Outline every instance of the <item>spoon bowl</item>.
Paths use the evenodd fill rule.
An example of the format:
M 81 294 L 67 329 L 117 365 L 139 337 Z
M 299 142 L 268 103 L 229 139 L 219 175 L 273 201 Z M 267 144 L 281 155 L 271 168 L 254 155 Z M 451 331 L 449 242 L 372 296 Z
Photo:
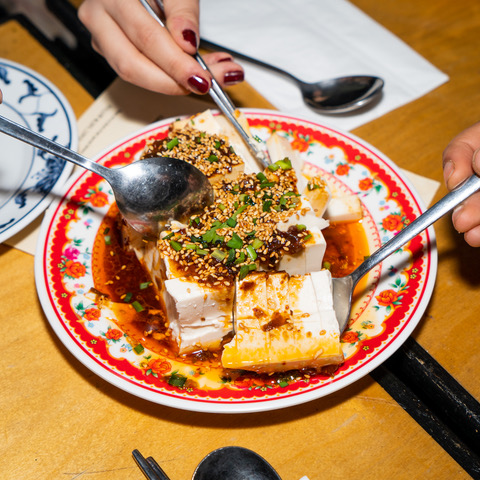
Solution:
M 371 103 L 374 99 L 378 97 L 383 87 L 384 82 L 381 78 L 372 76 L 346 76 L 313 83 L 308 83 L 298 80 L 302 93 L 304 102 L 313 109 L 321 113 L 347 113 L 361 108 Z
M 327 114 L 335 114 L 348 113 L 364 107 L 375 99 L 381 94 L 384 84 L 383 79 L 375 76 L 358 75 L 335 78 L 323 80 L 311 83 L 305 82 L 288 72 L 280 68 L 236 51 L 206 40 L 201 39 L 201 47 L 225 52 L 240 59 L 271 70 L 287 77 L 298 85 L 301 91 L 305 104 L 317 112 Z
M 333 301 L 334 307 L 341 334 L 345 329 L 349 322 L 351 310 L 353 291 L 359 280 L 373 268 L 387 257 L 426 229 L 432 224 L 476 192 L 480 190 L 480 178 L 475 175 L 473 175 L 466 180 L 417 218 L 381 247 L 372 254 L 355 270 L 350 275 L 340 278 L 333 278 Z
M 251 450 L 242 447 L 230 446 L 226 446 L 215 450 L 204 457 L 195 470 L 192 480 L 282 480 L 271 465 L 262 457 Z
M 170 220 L 183 221 L 213 202 L 214 196 L 212 187 L 205 175 L 192 165 L 184 161 L 167 157 L 148 158 L 119 168 L 109 168 L 89 160 L 77 153 L 25 127 L 0 116 L 0 131 L 17 139 L 91 171 L 101 176 L 110 184 L 118 207 L 125 219 L 136 231 L 147 237 L 155 238 Z

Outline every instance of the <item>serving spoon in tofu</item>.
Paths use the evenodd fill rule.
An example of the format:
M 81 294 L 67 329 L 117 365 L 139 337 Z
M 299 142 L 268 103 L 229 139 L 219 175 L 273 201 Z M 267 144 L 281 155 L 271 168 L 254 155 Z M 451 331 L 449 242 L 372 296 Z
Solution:
M 341 334 L 345 329 L 349 322 L 351 310 L 353 291 L 359 280 L 373 268 L 387 257 L 412 239 L 427 228 L 432 224 L 476 192 L 480 189 L 480 178 L 475 175 L 473 175 L 445 196 L 372 254 L 355 270 L 349 275 L 344 277 L 332 279 L 333 283 L 333 304 Z
M 111 186 L 118 208 L 129 225 L 145 237 L 157 238 L 160 232 L 170 220 L 184 221 L 214 201 L 213 188 L 205 175 L 192 165 L 182 160 L 166 157 L 149 158 L 116 168 L 109 168 L 94 162 L 71 150 L 31 130 L 0 115 L 0 131 L 21 141 L 86 169 L 103 177 Z

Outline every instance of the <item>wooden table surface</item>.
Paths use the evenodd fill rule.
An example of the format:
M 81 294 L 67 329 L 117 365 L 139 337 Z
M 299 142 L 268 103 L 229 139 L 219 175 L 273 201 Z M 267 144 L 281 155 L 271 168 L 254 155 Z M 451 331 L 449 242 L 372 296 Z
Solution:
M 237 445 L 250 448 L 267 458 L 284 480 L 297 480 L 306 474 L 310 479 L 411 478 L 457 479 L 470 477 L 437 442 L 376 382 L 369 376 L 330 396 L 299 406 L 267 413 L 235 415 L 216 415 L 182 411 L 150 403 L 123 392 L 95 375 L 76 360 L 53 333 L 39 303 L 34 285 L 33 256 L 0 244 L 0 279 L 1 305 L 0 408 L 2 412 L 0 448 L 0 470 L 4 479 L 57 479 L 120 480 L 144 478 L 130 455 L 136 447 L 146 456 L 152 454 L 173 480 L 187 480 L 202 457 L 214 449 L 228 445 Z M 480 58 L 477 44 L 480 31 L 480 4 L 475 0 L 452 2 L 445 0 L 378 2 L 374 0 L 354 0 L 355 4 L 402 39 L 432 63 L 450 76 L 450 81 L 427 95 L 357 129 L 353 132 L 375 146 L 403 168 L 440 181 L 442 177 L 441 154 L 450 138 L 480 118 Z M 423 319 L 412 336 L 478 400 L 480 396 L 480 353 L 476 342 L 480 309 L 476 301 L 480 285 L 480 251 L 467 246 L 446 217 L 436 224 L 439 262 L 435 291 Z M 13 20 L 0 25 L 0 57 L 17 61 L 39 72 L 57 85 L 69 100 L 78 118 L 94 100 L 71 75 L 20 25 Z M 239 106 L 263 107 L 267 104 L 246 85 L 231 89 L 232 96 Z M 438 198 L 446 192 L 442 185 Z

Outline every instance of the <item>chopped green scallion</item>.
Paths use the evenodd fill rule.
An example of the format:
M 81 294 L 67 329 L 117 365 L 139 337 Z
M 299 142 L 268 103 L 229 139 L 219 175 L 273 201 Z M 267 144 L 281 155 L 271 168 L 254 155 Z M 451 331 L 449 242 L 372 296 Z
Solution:
M 249 266 L 247 265 L 242 265 L 240 268 L 239 274 L 238 277 L 239 280 L 243 280 L 249 272 Z
M 261 182 L 265 182 L 268 181 L 268 180 L 264 173 L 262 172 L 260 172 L 256 174 L 256 178 Z
M 170 150 L 174 148 L 174 147 L 178 145 L 179 141 L 177 137 L 174 138 L 168 142 L 166 146 L 168 150 Z
M 234 261 L 234 264 L 237 265 L 243 263 L 245 260 L 245 254 L 244 252 L 240 252 L 240 254 L 238 258 Z
M 235 233 L 233 233 L 232 237 L 227 243 L 227 247 L 234 249 L 238 249 L 242 247 L 243 246 L 243 242 L 239 235 Z
M 182 244 L 174 240 L 170 240 L 169 244 L 174 250 L 178 252 L 179 251 L 182 249 Z
M 246 248 L 247 253 L 251 260 L 254 261 L 257 259 L 257 254 L 252 245 L 248 245 Z
M 292 165 L 290 159 L 286 157 L 282 160 L 277 161 L 276 164 L 277 164 L 284 170 L 288 170 L 292 169 Z
M 231 217 L 226 221 L 226 223 L 229 227 L 234 228 L 237 224 L 237 220 L 235 218 Z
M 265 212 L 269 212 L 272 204 L 272 200 L 267 200 L 263 202 L 262 211 Z
M 131 303 L 133 307 L 137 312 L 140 312 L 144 310 L 144 307 L 137 301 L 135 301 Z
M 252 243 L 251 245 L 253 248 L 253 249 L 257 250 L 265 243 L 259 239 L 255 238 Z
M 213 257 L 218 261 L 220 262 L 224 260 L 227 255 L 227 253 L 218 249 L 215 249 L 212 253 L 212 257 Z
M 236 254 L 236 250 L 233 248 L 229 250 L 228 256 L 226 262 L 227 265 L 233 263 L 235 259 Z

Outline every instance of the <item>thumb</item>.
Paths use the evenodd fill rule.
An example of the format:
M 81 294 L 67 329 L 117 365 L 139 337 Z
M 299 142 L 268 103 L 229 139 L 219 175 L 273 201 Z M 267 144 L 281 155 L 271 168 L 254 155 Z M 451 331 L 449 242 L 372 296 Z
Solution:
M 480 148 L 476 150 L 473 155 L 472 164 L 473 169 L 476 175 L 480 176 Z

